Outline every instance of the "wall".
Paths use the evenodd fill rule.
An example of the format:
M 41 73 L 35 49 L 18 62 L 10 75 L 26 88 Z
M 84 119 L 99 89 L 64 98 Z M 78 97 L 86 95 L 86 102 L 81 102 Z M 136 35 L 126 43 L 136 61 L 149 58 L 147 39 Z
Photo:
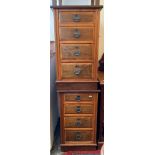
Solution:
M 57 98 L 56 89 L 55 80 L 56 82 L 56 67 L 55 69 L 56 63 L 55 56 L 51 56 L 53 57 L 50 57 L 50 124 L 51 128 L 50 126 L 51 143 L 51 148 L 52 148 L 54 137 L 54 133 L 57 123 L 59 115 L 58 110 Z M 53 12 L 50 8 L 50 41 L 54 41 L 55 40 L 54 37 L 54 23 Z M 54 47 L 52 43 L 51 46 L 51 53 L 54 52 Z M 50 1 L 51 4 L 49 5 L 52 5 L 52 1 Z
M 99 40 L 99 59 L 101 57 L 104 51 L 104 7 L 101 11 L 100 20 L 100 27 Z M 103 5 L 104 5 L 104 0 L 100 0 L 100 4 Z
M 91 4 L 91 0 L 75 0 L 77 1 L 73 0 L 63 0 L 63 4 L 68 5 L 87 5 Z
M 56 82 L 56 67 L 55 69 L 56 64 L 55 55 L 51 57 L 50 60 L 50 120 L 51 132 L 50 130 L 51 136 L 51 148 L 52 146 L 52 145 L 54 137 L 54 133 L 57 123 L 59 115 L 58 108 L 57 98 L 56 87 L 55 80 Z M 52 43 L 51 49 L 55 49 L 54 48 Z M 50 50 L 53 51 L 50 53 L 54 52 L 54 50 Z
M 54 21 L 53 12 L 51 8 L 50 10 L 50 41 L 54 41 L 55 40 L 54 35 Z M 51 3 L 49 4 L 52 5 L 52 1 L 50 0 Z

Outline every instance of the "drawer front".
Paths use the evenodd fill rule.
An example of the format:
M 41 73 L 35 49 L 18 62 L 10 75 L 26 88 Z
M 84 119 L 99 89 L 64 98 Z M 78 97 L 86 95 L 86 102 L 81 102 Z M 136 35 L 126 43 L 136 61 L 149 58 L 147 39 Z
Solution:
M 94 105 L 92 104 L 87 104 L 81 103 L 83 104 L 77 103 L 65 103 L 64 108 L 64 114 L 93 114 L 93 109 Z
M 94 39 L 94 28 L 87 27 L 83 28 L 79 27 L 72 28 L 68 27 L 61 27 L 60 30 L 60 41 L 91 41 L 91 43 Z
M 62 24 L 71 24 L 69 23 L 74 24 L 87 24 L 94 23 L 94 12 L 89 12 L 73 11 L 68 12 L 64 11 L 60 11 L 59 14 L 59 23 Z
M 64 120 L 64 127 L 67 128 L 91 128 L 94 126 L 92 124 L 93 122 L 91 117 L 65 117 Z
M 93 131 L 74 131 L 66 130 L 65 133 L 65 141 L 76 141 L 74 142 L 78 141 L 76 142 L 81 141 L 93 141 Z
M 93 45 L 91 44 L 61 44 L 60 48 L 61 58 L 63 60 L 93 60 Z
M 61 66 L 61 75 L 62 79 L 79 79 L 77 80 L 82 79 L 92 79 L 93 77 L 93 64 L 89 63 L 62 63 Z
M 94 94 L 90 93 L 68 93 L 64 95 L 65 99 L 65 101 L 93 101 L 94 97 Z

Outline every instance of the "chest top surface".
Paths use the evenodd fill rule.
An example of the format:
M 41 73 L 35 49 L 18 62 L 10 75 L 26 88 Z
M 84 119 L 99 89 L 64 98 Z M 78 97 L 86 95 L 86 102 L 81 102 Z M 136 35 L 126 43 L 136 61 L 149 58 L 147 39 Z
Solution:
M 54 9 L 102 9 L 103 7 L 103 5 L 100 5 L 100 0 L 83 0 L 81 4 L 80 1 L 70 0 L 66 1 L 68 0 L 52 0 L 52 3 L 51 8 Z
M 53 5 L 51 6 L 50 7 L 50 8 L 55 9 L 102 9 L 103 7 L 103 5 L 99 5 L 95 6 L 91 5 L 93 6 L 83 5 L 84 6 L 76 5 L 54 5 L 56 6 Z

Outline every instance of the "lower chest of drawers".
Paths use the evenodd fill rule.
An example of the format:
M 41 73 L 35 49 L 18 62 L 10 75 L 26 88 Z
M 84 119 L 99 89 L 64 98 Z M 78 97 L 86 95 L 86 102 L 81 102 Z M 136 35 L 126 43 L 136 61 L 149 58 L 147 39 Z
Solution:
M 61 144 L 72 144 L 72 145 L 76 144 L 80 145 L 78 144 L 95 144 L 96 142 L 96 126 L 97 122 L 96 117 L 97 111 L 97 107 L 98 93 L 71 93 L 61 92 L 63 93 L 59 93 L 60 99 L 61 119 Z

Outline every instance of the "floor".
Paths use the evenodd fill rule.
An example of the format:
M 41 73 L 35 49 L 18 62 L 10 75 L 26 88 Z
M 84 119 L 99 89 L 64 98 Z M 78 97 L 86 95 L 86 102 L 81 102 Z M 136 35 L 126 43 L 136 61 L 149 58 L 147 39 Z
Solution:
M 63 155 L 63 152 L 61 152 L 60 147 L 60 128 L 61 127 L 57 126 L 55 131 L 55 135 L 54 142 L 50 155 Z M 59 124 L 59 123 L 58 122 L 58 124 Z

